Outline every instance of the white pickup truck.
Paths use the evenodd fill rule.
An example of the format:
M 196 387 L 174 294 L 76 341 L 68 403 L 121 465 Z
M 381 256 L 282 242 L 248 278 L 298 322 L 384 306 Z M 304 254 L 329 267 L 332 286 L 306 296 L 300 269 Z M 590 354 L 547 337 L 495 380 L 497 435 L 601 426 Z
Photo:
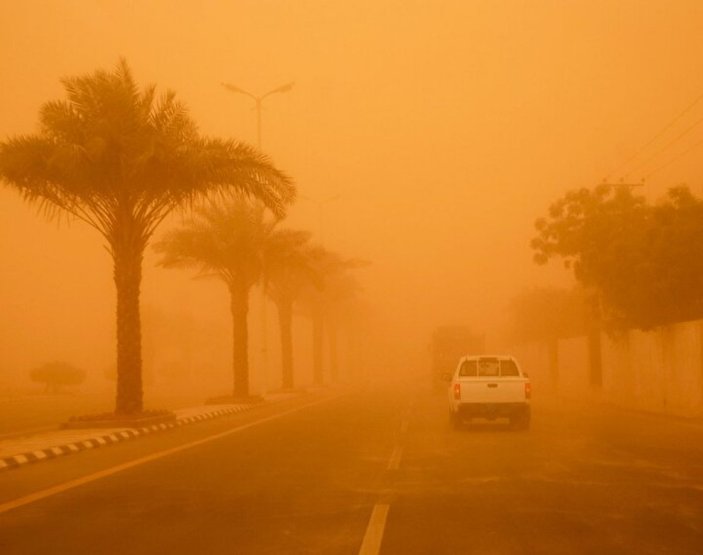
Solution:
M 529 429 L 531 412 L 530 408 L 531 384 L 528 377 L 521 369 L 513 357 L 496 355 L 468 356 L 461 358 L 451 378 L 448 392 L 449 396 L 450 420 L 454 427 L 460 427 L 463 422 L 472 418 L 481 418 L 492 420 L 499 418 L 508 418 L 512 426 L 519 429 Z

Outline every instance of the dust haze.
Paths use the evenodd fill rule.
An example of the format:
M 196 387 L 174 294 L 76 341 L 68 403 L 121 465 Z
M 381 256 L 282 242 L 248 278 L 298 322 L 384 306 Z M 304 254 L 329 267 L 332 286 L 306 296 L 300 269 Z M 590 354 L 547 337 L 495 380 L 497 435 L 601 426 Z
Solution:
M 264 100 L 261 132 L 262 150 L 297 183 L 298 199 L 290 209 L 285 225 L 310 231 L 315 241 L 347 257 L 369 262 L 355 272 L 362 287 L 364 339 L 355 356 L 368 376 L 429 368 L 429 335 L 438 325 L 467 325 L 486 336 L 487 345 L 501 349 L 510 300 L 530 286 L 572 286 L 573 276 L 558 265 L 536 266 L 529 245 L 536 219 L 565 190 L 596 185 L 639 149 L 659 128 L 703 90 L 701 22 L 703 7 L 699 1 L 546 2 L 260 1 L 190 3 L 158 0 L 145 3 L 55 1 L 2 2 L 0 9 L 0 136 L 34 133 L 41 104 L 63 96 L 60 78 L 112 67 L 124 56 L 139 83 L 177 91 L 203 133 L 257 143 L 254 100 L 221 87 L 225 81 L 257 95 L 292 81 L 293 89 Z M 29 369 L 48 361 L 64 360 L 86 370 L 89 385 L 109 393 L 114 386 L 114 291 L 111 262 L 97 234 L 79 221 L 48 221 L 8 186 L 0 189 L 0 391 L 27 390 Z M 214 392 L 230 382 L 231 326 L 226 289 L 214 281 L 193 279 L 193 272 L 159 269 L 155 252 L 147 248 L 142 286 L 143 354 L 147 398 L 172 387 Z M 276 314 L 268 304 L 270 368 L 263 369 L 260 302 L 254 292 L 250 311 L 252 383 L 256 392 L 278 387 Z M 644 193 L 652 200 L 682 181 L 701 192 L 700 152 L 676 162 L 647 181 Z M 301 384 L 311 382 L 311 324 L 300 314 L 295 316 L 296 366 Z M 161 225 L 155 239 L 188 216 L 179 212 Z

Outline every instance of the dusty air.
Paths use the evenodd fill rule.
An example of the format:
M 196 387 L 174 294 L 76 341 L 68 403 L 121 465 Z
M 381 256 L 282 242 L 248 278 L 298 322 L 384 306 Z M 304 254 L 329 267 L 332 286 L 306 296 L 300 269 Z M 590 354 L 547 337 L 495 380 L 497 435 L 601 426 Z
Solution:
M 276 0 L 228 2 L 30 0 L 0 3 L 0 512 L 0 553 L 129 554 L 523 555 L 700 553 L 703 543 L 703 76 L 701 71 L 703 4 L 697 0 L 547 1 Z

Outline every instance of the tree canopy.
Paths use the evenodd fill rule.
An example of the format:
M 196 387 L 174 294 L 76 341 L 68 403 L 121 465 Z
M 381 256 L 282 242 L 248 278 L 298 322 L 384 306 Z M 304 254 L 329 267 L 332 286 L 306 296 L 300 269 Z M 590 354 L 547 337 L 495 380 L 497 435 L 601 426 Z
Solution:
M 30 201 L 39 203 L 52 216 L 62 209 L 96 228 L 112 247 L 121 237 L 123 212 L 127 212 L 138 226 L 139 239 L 148 240 L 155 228 L 173 208 L 206 192 L 233 188 L 261 199 L 274 213 L 282 214 L 294 195 L 294 189 L 288 177 L 274 167 L 267 157 L 248 145 L 234 141 L 201 136 L 186 107 L 178 101 L 173 90 L 157 96 L 154 84 L 139 89 L 126 62 L 122 59 L 114 71 L 99 70 L 89 75 L 62 79 L 67 99 L 46 102 L 40 110 L 40 133 L 15 137 L 0 145 L 0 169 L 4 178 L 13 185 Z
M 519 341 L 547 341 L 586 334 L 587 329 L 588 310 L 585 292 L 580 287 L 571 290 L 552 287 L 536 287 L 521 292 L 510 303 L 511 322 L 510 335 L 512 339 Z
M 673 322 L 703 317 L 703 201 L 695 196 L 685 187 L 671 188 L 664 199 L 653 205 L 626 187 L 602 185 L 592 190 L 584 189 L 568 193 L 551 206 L 547 217 L 536 220 L 537 233 L 531 244 L 535 252 L 535 261 L 542 264 L 553 258 L 561 258 L 582 285 L 598 295 L 606 322 L 612 327 L 634 327 L 645 329 Z

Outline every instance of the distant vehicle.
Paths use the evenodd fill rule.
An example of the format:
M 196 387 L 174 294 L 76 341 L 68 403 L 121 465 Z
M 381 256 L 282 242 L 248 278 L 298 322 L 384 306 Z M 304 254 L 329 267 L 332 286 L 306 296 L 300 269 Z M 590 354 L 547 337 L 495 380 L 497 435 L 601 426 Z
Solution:
M 435 329 L 432 335 L 430 345 L 432 382 L 438 391 L 444 386 L 443 376 L 453 371 L 457 360 L 468 353 L 482 353 L 484 349 L 484 337 L 475 333 L 465 326 L 440 326 Z
M 483 355 L 481 356 L 466 356 L 461 358 L 453 374 L 444 375 L 450 382 L 448 393 L 449 397 L 450 419 L 453 426 L 457 428 L 465 421 L 474 418 L 493 420 L 506 417 L 515 429 L 529 429 L 531 414 L 531 383 L 527 375 L 523 372 L 515 359 L 511 356 Z

